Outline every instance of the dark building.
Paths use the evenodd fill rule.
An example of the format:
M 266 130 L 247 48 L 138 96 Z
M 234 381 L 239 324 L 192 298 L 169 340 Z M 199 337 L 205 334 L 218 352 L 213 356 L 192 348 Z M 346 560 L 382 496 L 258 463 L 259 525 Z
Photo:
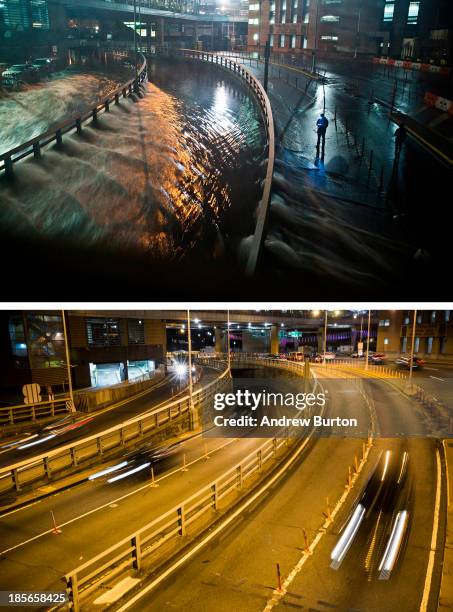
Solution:
M 408 59 L 427 63 L 432 62 L 442 65 L 451 64 L 452 58 L 453 10 L 453 2 L 449 0 L 385 0 L 382 18 L 382 26 L 389 34 L 389 56 L 400 59 Z
M 383 4 L 384 0 L 264 0 L 260 2 L 252 0 L 249 6 L 249 35 L 248 44 L 251 49 L 264 46 L 269 35 L 272 49 L 279 52 L 302 53 L 310 54 L 315 49 L 322 54 L 375 55 L 383 45 L 387 35 L 381 30 Z

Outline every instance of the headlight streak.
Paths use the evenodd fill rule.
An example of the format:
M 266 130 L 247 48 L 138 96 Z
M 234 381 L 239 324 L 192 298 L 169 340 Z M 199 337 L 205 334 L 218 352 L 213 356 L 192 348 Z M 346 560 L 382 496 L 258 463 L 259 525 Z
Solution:
M 395 563 L 401 544 L 404 532 L 406 528 L 408 517 L 408 512 L 404 509 L 397 514 L 387 546 L 378 569 L 380 573 L 379 578 L 381 580 L 388 580 Z
M 391 453 L 391 451 L 387 450 L 386 453 L 385 460 L 381 481 L 382 483 L 385 479 L 385 476 L 387 471 L 390 459 Z
M 338 569 L 346 554 L 360 526 L 365 514 L 365 506 L 358 504 L 348 524 L 332 552 L 331 557 L 332 562 L 330 567 L 333 569 Z
M 397 484 L 400 484 L 401 481 L 404 476 L 407 464 L 408 457 L 408 453 L 405 451 L 403 455 L 403 456 L 400 473 L 397 482 Z
M 104 475 L 125 467 L 128 463 L 128 461 L 124 461 L 120 463 L 100 471 L 96 473 L 89 476 L 87 480 L 93 480 L 100 477 Z
M 111 478 L 106 482 L 111 483 L 112 483 L 124 478 L 137 472 L 142 470 L 151 465 L 151 462 L 147 462 L 122 474 L 119 475 Z
M 48 436 L 37 440 L 36 441 L 25 444 L 18 447 L 18 450 L 22 450 L 36 445 L 44 442 L 57 436 L 55 435 L 57 434 L 52 434 Z
M 39 434 L 34 434 L 25 438 L 12 442 L 1 445 L 0 448 L 10 448 L 18 445 L 29 440 L 36 438 Z

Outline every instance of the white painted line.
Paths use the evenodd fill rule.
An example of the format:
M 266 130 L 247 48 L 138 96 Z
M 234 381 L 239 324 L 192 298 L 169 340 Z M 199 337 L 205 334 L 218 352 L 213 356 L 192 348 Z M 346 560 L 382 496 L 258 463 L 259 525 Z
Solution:
M 430 375 L 430 378 L 444 382 L 445 382 L 445 379 L 438 377 Z
M 93 603 L 95 605 L 109 604 L 113 603 L 119 599 L 128 591 L 136 585 L 141 580 L 137 578 L 127 577 L 118 583 L 111 589 L 96 599 Z
M 420 605 L 420 612 L 427 612 L 428 607 L 434 564 L 436 549 L 439 521 L 441 490 L 441 464 L 439 451 L 436 449 L 437 481 L 434 514 L 433 527 L 430 550 L 422 601 Z
M 438 369 L 440 368 L 426 367 L 425 365 L 425 370 L 436 371 L 440 370 Z

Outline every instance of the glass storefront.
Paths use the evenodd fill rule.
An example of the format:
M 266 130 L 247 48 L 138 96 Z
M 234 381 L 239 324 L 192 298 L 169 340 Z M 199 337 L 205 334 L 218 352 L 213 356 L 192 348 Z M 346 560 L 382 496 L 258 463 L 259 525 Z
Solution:
M 92 387 L 101 387 L 115 385 L 125 381 L 125 365 L 121 361 L 116 363 L 89 363 L 90 370 L 91 384 Z
M 138 361 L 128 361 L 128 377 L 129 381 L 132 381 L 148 375 L 155 370 L 155 362 L 150 360 L 140 360 Z

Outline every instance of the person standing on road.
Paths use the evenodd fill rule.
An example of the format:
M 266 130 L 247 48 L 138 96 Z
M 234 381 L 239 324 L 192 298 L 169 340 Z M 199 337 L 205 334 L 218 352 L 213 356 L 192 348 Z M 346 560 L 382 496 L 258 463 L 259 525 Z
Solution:
M 402 123 L 396 130 L 394 134 L 395 142 L 395 160 L 399 160 L 400 155 L 402 147 L 405 141 L 407 134 L 404 123 Z
M 325 144 L 325 139 L 326 131 L 329 123 L 325 115 L 323 111 L 319 117 L 316 123 L 317 127 L 317 143 L 316 148 L 319 153 L 320 142 L 322 138 L 322 149 L 324 152 Z

